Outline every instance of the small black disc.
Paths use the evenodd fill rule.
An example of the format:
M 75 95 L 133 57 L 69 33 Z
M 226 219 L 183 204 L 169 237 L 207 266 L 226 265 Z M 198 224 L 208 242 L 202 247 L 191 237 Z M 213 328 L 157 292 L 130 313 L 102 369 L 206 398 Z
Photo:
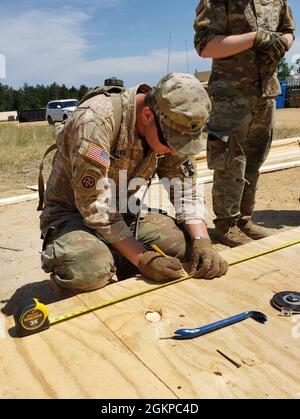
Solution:
M 280 310 L 283 308 L 289 309 L 293 311 L 294 312 L 299 312 L 300 314 L 300 293 L 298 292 L 289 291 L 286 291 L 275 294 L 272 300 L 272 304 L 275 308 Z

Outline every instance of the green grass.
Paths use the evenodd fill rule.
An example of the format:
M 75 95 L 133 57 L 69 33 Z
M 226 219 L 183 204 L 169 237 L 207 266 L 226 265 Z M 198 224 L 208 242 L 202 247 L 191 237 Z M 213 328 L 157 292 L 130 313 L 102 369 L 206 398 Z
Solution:
M 18 193 L 24 193 L 29 192 L 25 186 L 36 184 L 38 175 L 38 168 L 43 155 L 46 150 L 54 141 L 54 128 L 47 126 L 38 126 L 24 125 L 12 123 L 0 123 L 0 196 L 9 196 Z M 49 172 L 51 158 L 45 163 L 45 173 Z
M 21 124 L 12 122 L 8 123 L 2 122 L 0 125 L 0 197 L 12 196 L 18 194 L 29 193 L 29 190 L 25 187 L 37 184 L 39 166 L 44 153 L 49 146 L 54 143 L 54 127 L 40 124 Z M 279 139 L 300 136 L 300 129 L 277 129 L 275 132 L 275 139 Z M 46 180 L 50 172 L 51 164 L 54 153 L 51 153 L 45 162 L 44 177 Z

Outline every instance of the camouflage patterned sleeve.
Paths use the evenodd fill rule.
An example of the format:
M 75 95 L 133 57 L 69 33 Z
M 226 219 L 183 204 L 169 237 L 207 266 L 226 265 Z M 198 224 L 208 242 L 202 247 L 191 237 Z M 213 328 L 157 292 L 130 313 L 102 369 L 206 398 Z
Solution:
M 286 33 L 290 33 L 293 34 L 296 29 L 296 26 L 292 11 L 290 7 L 288 5 L 288 1 L 284 1 L 284 5 L 282 11 L 282 16 L 279 28 L 278 27 L 278 32 Z
M 198 10 L 198 14 L 194 23 L 195 35 L 194 41 L 195 47 L 199 55 L 201 55 L 202 51 L 211 40 L 215 37 L 219 35 L 227 35 L 227 17 L 226 13 L 225 0 L 202 0 L 199 6 Z
M 116 202 L 115 195 L 115 188 L 109 181 L 108 176 L 108 172 L 110 164 L 110 138 L 112 138 L 112 129 L 109 123 L 105 121 L 101 124 L 91 119 L 76 127 L 72 134 L 71 150 L 69 151 L 72 175 L 72 185 L 74 192 L 76 206 L 84 218 L 84 223 L 90 228 L 95 231 L 99 238 L 107 243 L 114 243 L 128 238 L 133 235 L 121 215 L 114 206 Z
M 193 221 L 198 221 L 207 220 L 204 196 L 204 185 L 199 178 L 197 174 L 197 170 L 195 158 L 187 156 L 184 159 L 168 155 L 161 159 L 160 159 L 157 172 L 162 184 L 163 184 L 169 195 L 171 201 L 175 208 L 177 223 L 187 223 Z

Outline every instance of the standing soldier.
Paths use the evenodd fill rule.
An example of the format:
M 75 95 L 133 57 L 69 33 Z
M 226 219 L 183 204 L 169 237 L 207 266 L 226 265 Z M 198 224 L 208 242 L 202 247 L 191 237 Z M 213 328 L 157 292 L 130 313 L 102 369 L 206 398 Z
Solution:
M 165 281 L 182 277 L 182 260 L 192 260 L 192 272 L 195 277 L 211 279 L 225 274 L 229 266 L 213 248 L 209 238 L 201 206 L 199 213 L 193 204 L 197 198 L 197 174 L 194 157 L 201 149 L 201 132 L 208 119 L 211 104 L 207 94 L 199 81 L 192 74 L 172 73 L 163 78 L 154 90 L 144 84 L 131 89 L 120 89 L 118 95 L 114 86 L 111 94 L 103 89 L 95 90 L 86 97 L 57 134 L 57 150 L 47 187 L 44 207 L 42 192 L 39 208 L 43 210 L 41 217 L 41 227 L 44 244 L 42 256 L 42 268 L 51 273 L 54 280 L 63 287 L 86 291 L 100 288 L 115 280 L 115 272 L 120 279 L 140 272 L 151 279 Z M 149 214 L 138 223 L 136 214 L 127 211 L 128 195 L 126 177 L 128 181 L 141 178 L 148 180 L 156 173 L 162 178 L 174 181 L 171 197 L 177 198 L 177 221 L 163 214 Z M 164 257 L 150 248 L 155 243 L 169 257 Z M 118 204 L 115 209 L 110 198 L 119 190 Z M 181 196 L 175 186 L 188 185 Z M 135 235 L 134 226 L 139 227 Z M 40 178 L 41 189 L 44 183 Z M 127 270 L 128 262 L 131 269 Z
M 201 0 L 196 10 L 197 15 L 194 27 L 196 32 L 195 39 L 195 47 L 200 57 L 213 58 L 212 73 L 209 84 L 209 91 L 212 101 L 212 111 L 208 125 L 208 140 L 207 149 L 208 167 L 214 171 L 213 206 L 216 217 L 214 221 L 218 238 L 227 245 L 234 247 L 269 235 L 268 230 L 255 224 L 251 219 L 254 210 L 259 171 L 269 152 L 272 141 L 275 98 L 281 92 L 277 76 L 277 68 L 280 61 L 293 43 L 295 26 L 291 10 L 287 0 Z

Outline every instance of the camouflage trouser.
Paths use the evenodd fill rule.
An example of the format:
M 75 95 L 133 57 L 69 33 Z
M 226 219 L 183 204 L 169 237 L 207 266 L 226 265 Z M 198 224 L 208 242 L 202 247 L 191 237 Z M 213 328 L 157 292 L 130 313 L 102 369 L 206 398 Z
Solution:
M 273 121 L 275 100 L 268 98 L 259 99 L 243 97 L 238 97 L 231 100 L 218 98 L 213 100 L 213 111 L 209 122 L 207 151 L 208 167 L 214 171 L 213 198 L 213 208 L 217 220 L 250 218 L 253 212 L 255 204 L 255 198 L 259 176 L 259 170 L 267 157 L 271 146 L 273 135 Z
M 44 271 L 52 274 L 52 278 L 63 287 L 77 290 L 88 291 L 100 288 L 112 282 L 130 277 L 138 273 L 138 269 L 97 237 L 92 230 L 86 227 L 81 216 L 76 214 L 58 228 L 52 229 L 45 239 L 43 252 L 41 258 Z M 187 261 L 191 252 L 191 243 L 186 232 L 181 229 L 172 218 L 161 214 L 148 214 L 140 220 L 138 238 L 147 250 L 151 250 L 151 244 L 157 244 L 167 255 L 176 257 L 183 261 Z M 127 223 L 133 231 L 135 226 L 135 218 L 127 217 Z

